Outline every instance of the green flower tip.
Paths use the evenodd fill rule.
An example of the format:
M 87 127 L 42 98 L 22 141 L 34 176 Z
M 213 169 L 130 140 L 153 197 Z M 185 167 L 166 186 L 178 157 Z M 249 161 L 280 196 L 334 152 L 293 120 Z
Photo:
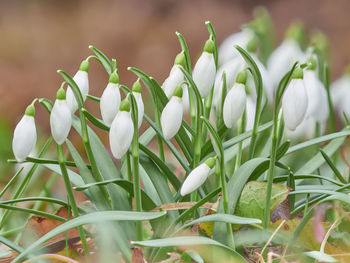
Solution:
M 291 39 L 296 41 L 300 44 L 302 45 L 305 43 L 306 37 L 306 31 L 304 26 L 302 22 L 298 21 L 296 22 L 294 22 L 288 29 L 286 33 L 286 37 L 287 39 Z
M 298 66 L 294 69 L 292 77 L 294 79 L 303 79 L 303 71 L 301 67 L 299 66 Z
M 183 90 L 181 85 L 180 85 L 176 87 L 174 91 L 173 96 L 178 96 L 176 97 L 182 98 L 183 94 Z
M 80 70 L 83 71 L 87 72 L 89 71 L 89 67 L 90 65 L 89 61 L 86 60 L 82 61 L 82 62 L 80 66 Z
M 130 103 L 128 99 L 125 99 L 121 102 L 119 110 L 121 111 L 125 111 L 130 112 L 130 107 L 131 109 Z
M 239 83 L 245 85 L 246 83 L 247 78 L 247 74 L 246 70 L 242 70 L 244 71 L 239 72 L 236 79 L 236 83 Z
M 184 68 L 185 64 L 185 56 L 183 51 L 181 52 L 177 55 L 175 59 L 174 64 L 183 66 Z
M 133 92 L 141 93 L 142 88 L 139 77 L 134 83 L 132 89 Z
M 203 51 L 206 52 L 210 53 L 214 53 L 215 47 L 214 41 L 211 38 L 207 40 L 204 46 Z
M 65 91 L 62 87 L 57 91 L 56 95 L 56 99 L 59 100 L 64 100 L 66 99 L 66 95 Z
M 212 157 L 210 158 L 208 158 L 205 162 L 206 165 L 211 169 L 215 166 L 216 158 Z
M 256 37 L 254 37 L 248 42 L 247 47 L 247 51 L 251 53 L 255 53 L 257 50 L 258 46 L 258 42 Z
M 34 117 L 35 115 L 35 107 L 33 103 L 31 104 L 27 107 L 25 111 L 25 115 Z
M 316 70 L 316 67 L 317 63 L 315 58 L 314 57 L 310 57 L 308 60 L 308 65 L 307 69 L 310 70 Z
M 119 82 L 119 76 L 117 70 L 116 70 L 110 75 L 109 79 L 109 83 L 111 83 L 118 84 Z

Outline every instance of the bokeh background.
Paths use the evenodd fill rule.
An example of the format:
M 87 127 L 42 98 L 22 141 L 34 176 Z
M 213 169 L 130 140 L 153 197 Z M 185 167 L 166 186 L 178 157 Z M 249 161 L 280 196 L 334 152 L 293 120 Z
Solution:
M 87 0 L 0 0 L 0 153 L 3 157 L 12 153 L 9 147 L 12 136 L 12 130 L 21 117 L 26 106 L 36 97 L 45 97 L 53 99 L 62 79 L 56 72 L 57 69 L 62 69 L 74 76 L 81 61 L 91 54 L 88 45 L 93 44 L 111 58 L 117 58 L 121 84 L 131 85 L 136 77 L 126 70 L 128 66 L 138 67 L 162 83 L 168 74 L 175 56 L 180 50 L 175 31 L 181 32 L 189 45 L 192 61 L 197 57 L 207 36 L 207 32 L 204 22 L 209 19 L 214 24 L 219 43 L 230 34 L 239 30 L 242 24 L 252 20 L 254 7 L 265 6 L 269 11 L 275 26 L 277 44 L 283 39 L 284 33 L 289 24 L 297 19 L 302 20 L 310 32 L 317 29 L 322 31 L 328 36 L 331 48 L 332 60 L 331 76 L 333 80 L 340 76 L 344 68 L 350 61 L 350 21 L 349 17 L 350 1 L 346 0 L 290 0 L 238 0 L 234 1 L 224 0 L 135 0 L 121 1 L 101 0 L 97 1 Z M 100 96 L 107 83 L 108 77 L 100 65 L 93 61 L 89 73 L 91 94 Z M 49 132 L 49 120 L 46 111 L 38 108 L 37 119 L 41 132 Z M 88 106 L 89 110 L 98 114 L 98 107 L 91 102 Z

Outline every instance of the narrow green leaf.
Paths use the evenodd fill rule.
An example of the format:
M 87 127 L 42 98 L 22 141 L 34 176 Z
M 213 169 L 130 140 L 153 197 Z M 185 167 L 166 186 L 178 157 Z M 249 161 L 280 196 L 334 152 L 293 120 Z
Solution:
M 21 167 L 16 173 L 10 180 L 3 189 L 0 193 L 0 200 L 4 194 L 5 194 L 8 189 L 13 183 L 18 176 L 20 175 L 24 168 L 25 167 Z
M 308 252 L 304 252 L 303 254 L 316 260 L 322 262 L 339 262 L 335 258 L 329 255 L 319 251 L 310 251 Z
M 108 131 L 109 131 L 109 127 L 105 125 L 103 121 L 97 118 L 90 113 L 84 108 L 82 108 L 82 111 L 83 113 L 90 122 L 97 127 L 103 130 Z
M 1 243 L 5 245 L 10 248 L 19 253 L 23 252 L 23 248 L 14 243 L 6 238 L 0 235 L 0 243 Z
M 53 102 L 50 100 L 45 98 L 41 98 L 38 100 L 40 104 L 42 104 L 49 114 L 50 114 L 53 107 Z
M 99 59 L 99 61 L 104 68 L 105 70 L 108 74 L 109 75 L 113 72 L 113 68 L 112 64 L 106 55 L 101 52 L 101 51 L 94 47 L 95 46 L 90 45 L 89 47 L 95 54 Z
M 326 153 L 321 149 L 320 148 L 320 152 L 327 163 L 334 173 L 334 174 L 339 180 L 341 182 L 344 184 L 348 183 L 347 182 L 344 178 L 340 172 L 336 167 L 335 165 Z
M 60 74 L 71 88 L 75 97 L 76 101 L 77 101 L 79 109 L 84 107 L 84 102 L 82 94 L 79 88 L 76 83 L 70 75 L 65 72 L 61 70 L 56 71 Z
M 186 62 L 186 69 L 189 74 L 192 75 L 192 71 L 191 62 L 189 54 L 189 52 L 187 44 L 183 36 L 178 32 L 176 32 L 176 34 L 180 43 L 181 48 L 183 51 L 185 56 Z
M 0 201 L 0 204 L 4 205 L 8 204 L 25 202 L 36 201 L 45 201 L 45 202 L 58 204 L 64 206 L 69 206 L 68 203 L 62 200 L 56 198 L 42 197 L 25 197 L 27 198 L 22 198 L 9 200 L 5 201 Z
M 43 244 L 47 241 L 56 236 L 73 228 L 87 224 L 93 224 L 110 221 L 146 221 L 156 219 L 164 216 L 167 212 L 141 212 L 119 211 L 104 211 L 100 212 L 95 212 L 80 216 L 76 218 L 72 219 L 61 225 L 60 225 L 40 238 L 22 251 L 14 260 L 13 262 L 19 262 L 29 255 L 31 253 L 39 248 Z

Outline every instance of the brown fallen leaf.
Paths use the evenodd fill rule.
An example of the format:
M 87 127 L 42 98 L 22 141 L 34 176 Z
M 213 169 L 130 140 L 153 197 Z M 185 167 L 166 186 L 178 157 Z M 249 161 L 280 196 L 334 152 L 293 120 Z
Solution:
M 59 221 L 41 216 L 32 216 L 29 220 L 24 230 L 24 233 L 20 242 L 21 246 L 25 247 L 29 245 L 33 242 L 63 223 Z M 77 229 L 70 229 L 68 232 L 62 233 L 58 235 L 46 242 L 44 247 L 47 252 L 51 253 L 58 252 L 65 248 L 66 244 L 66 233 L 68 233 L 68 244 L 74 243 L 80 240 L 79 234 Z M 66 207 L 60 207 L 55 215 L 65 218 L 72 218 L 71 211 Z
M 171 203 L 165 204 L 158 206 L 151 211 L 153 212 L 160 211 L 179 210 L 183 210 L 191 208 L 192 206 L 196 204 L 196 202 L 181 202 L 179 203 Z M 201 206 L 198 208 L 202 208 L 213 209 L 214 211 L 214 207 L 216 203 L 206 203 Z M 215 208 L 216 210 L 216 207 Z
M 133 246 L 132 248 L 131 246 L 132 252 L 132 254 L 131 263 L 147 263 L 147 262 L 144 257 L 144 253 L 142 248 Z

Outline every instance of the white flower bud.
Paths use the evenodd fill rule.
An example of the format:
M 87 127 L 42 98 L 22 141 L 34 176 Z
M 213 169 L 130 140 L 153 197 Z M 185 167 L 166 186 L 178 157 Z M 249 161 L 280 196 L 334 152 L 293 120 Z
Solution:
M 161 115 L 161 125 L 164 137 L 164 138 L 168 140 L 175 136 L 181 126 L 183 114 L 182 95 L 182 88 L 183 87 L 179 86 L 175 89 L 174 94 L 174 96 L 170 99 L 166 106 L 165 106 Z
M 26 110 L 25 114 L 17 125 L 14 131 L 14 135 L 12 145 L 13 152 L 17 161 L 20 162 L 25 160 L 33 150 L 36 144 L 37 136 L 35 122 L 34 117 L 35 113 L 35 109 L 33 105 L 29 105 Z
M 350 118 L 350 102 L 349 104 L 350 98 L 350 75 L 347 71 L 346 74 L 337 80 L 333 83 L 332 84 L 330 89 L 332 98 L 333 104 L 336 108 L 341 119 L 343 119 L 343 112 L 348 117 L 346 118 Z M 350 67 L 347 70 L 349 71 Z
M 79 71 L 74 75 L 73 79 L 79 88 L 82 94 L 83 100 L 85 101 L 87 94 L 88 96 L 89 90 L 88 72 L 89 68 L 89 62 L 85 60 L 85 61 L 82 62 Z M 66 96 L 66 100 L 72 114 L 78 109 L 78 105 L 73 92 L 70 86 L 68 86 Z
M 112 73 L 110 77 L 109 82 L 103 93 L 101 97 L 100 103 L 100 107 L 102 118 L 104 122 L 107 126 L 110 126 L 116 115 L 118 113 L 121 100 L 119 88 L 119 78 L 116 71 Z
M 182 52 L 177 55 L 175 59 L 174 64 L 167 79 L 166 79 L 162 85 L 162 88 L 164 92 L 168 98 L 171 98 L 177 86 L 178 86 L 183 82 L 185 78 L 183 73 L 180 68 L 181 66 L 184 67 L 185 63 L 185 57 L 183 52 Z
M 245 48 L 250 39 L 254 36 L 254 32 L 251 30 L 247 28 L 246 28 L 239 32 L 232 34 L 225 39 L 220 46 L 218 52 L 219 62 L 220 66 L 231 60 L 240 56 L 239 52 L 236 50 L 235 45 L 238 45 Z
M 306 70 L 304 73 L 304 81 L 307 94 L 308 98 L 308 108 L 306 113 L 307 117 L 313 117 L 318 123 L 323 123 L 327 120 L 329 113 L 328 101 L 327 94 L 326 90 L 323 84 L 319 79 L 316 72 L 313 70 Z
M 285 125 L 288 129 L 294 131 L 297 127 L 303 120 L 307 110 L 308 104 L 308 100 L 307 95 L 304 84 L 303 77 L 303 73 L 301 68 L 295 68 L 292 79 L 288 85 L 284 93 L 282 100 L 282 108 Z
M 201 55 L 197 61 L 193 70 L 193 79 L 199 91 L 202 98 L 205 98 L 210 92 L 213 86 L 215 80 L 216 70 L 215 62 L 213 53 L 214 51 L 214 42 L 210 39 L 208 39 L 204 47 L 204 50 Z
M 283 77 L 290 69 L 297 60 L 301 63 L 305 60 L 305 56 L 300 47 L 298 43 L 295 40 L 287 39 L 282 42 L 282 44 L 274 50 L 269 59 L 267 63 L 267 67 L 271 77 L 271 81 L 276 88 L 278 84 Z
M 119 112 L 117 114 L 111 125 L 109 133 L 110 147 L 113 155 L 116 159 L 120 159 L 127 151 L 131 144 L 134 132 L 134 127 L 130 112 L 130 102 L 126 99 L 121 103 Z
M 245 109 L 246 105 L 246 97 L 245 84 L 247 77 L 246 71 L 243 71 L 238 74 L 236 83 L 234 85 L 231 89 L 226 96 L 223 107 L 223 119 L 225 124 L 227 128 L 232 128 L 235 123 L 239 120 L 243 113 Z
M 72 118 L 70 110 L 65 99 L 65 93 L 63 89 L 61 88 L 57 93 L 56 100 L 51 112 L 50 117 L 50 123 L 51 133 L 54 139 L 58 145 L 62 145 L 66 139 L 68 135 L 71 128 L 72 120 Z
M 214 167 L 215 163 L 215 158 L 209 158 L 203 163 L 196 167 L 188 176 L 184 182 L 181 188 L 180 193 L 183 197 L 184 196 L 194 191 L 200 187 L 205 181 L 208 177 L 211 169 Z

